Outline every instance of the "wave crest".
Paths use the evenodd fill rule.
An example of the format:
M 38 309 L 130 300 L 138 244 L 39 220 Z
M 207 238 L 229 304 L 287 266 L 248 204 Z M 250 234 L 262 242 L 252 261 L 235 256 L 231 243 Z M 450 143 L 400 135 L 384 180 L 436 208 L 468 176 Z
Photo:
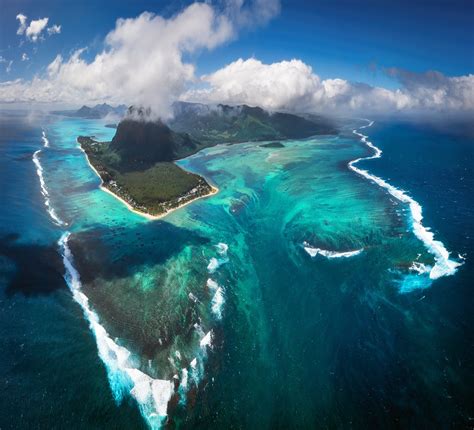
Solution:
M 349 168 L 358 174 L 382 187 L 398 200 L 409 205 L 412 221 L 412 230 L 416 237 L 423 242 L 428 252 L 434 256 L 435 262 L 434 266 L 429 270 L 429 278 L 433 280 L 445 276 L 453 275 L 462 263 L 449 258 L 450 254 L 442 242 L 434 239 L 434 234 L 426 227 L 422 223 L 423 218 L 421 205 L 403 191 L 393 186 L 384 180 L 370 173 L 366 170 L 354 166 L 361 161 L 379 158 L 382 156 L 382 151 L 368 140 L 368 136 L 361 133 L 354 129 L 352 133 L 360 137 L 360 141 L 373 150 L 374 154 L 370 156 L 358 158 L 348 163 Z M 375 122 L 367 120 L 369 124 L 359 127 L 359 130 L 371 127 Z

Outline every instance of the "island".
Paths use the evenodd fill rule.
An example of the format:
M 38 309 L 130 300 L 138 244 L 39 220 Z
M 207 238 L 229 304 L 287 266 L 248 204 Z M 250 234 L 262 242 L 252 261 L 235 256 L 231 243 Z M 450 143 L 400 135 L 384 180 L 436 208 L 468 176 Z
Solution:
M 79 136 L 77 140 L 86 155 L 89 164 L 101 180 L 101 188 L 120 200 L 132 211 L 149 219 L 157 219 L 199 198 L 214 194 L 218 191 L 216 187 L 209 185 L 207 181 L 200 176 L 184 170 L 172 162 L 158 162 L 148 168 L 140 170 L 129 170 L 121 168 L 121 164 L 113 161 L 116 154 L 110 149 L 111 142 L 99 142 L 84 136 Z
M 195 200 L 215 194 L 218 190 L 201 176 L 184 170 L 174 162 L 189 156 L 205 148 L 222 143 L 235 143 L 253 141 L 273 141 L 259 146 L 280 148 L 285 146 L 278 140 L 285 139 L 303 138 L 319 134 L 334 134 L 335 130 L 331 123 L 325 119 L 314 121 L 292 114 L 284 113 L 269 113 L 260 108 L 254 108 L 246 106 L 206 105 L 180 102 L 174 105 L 174 115 L 167 123 L 152 117 L 148 109 L 130 107 L 125 117 L 118 123 L 114 137 L 110 142 L 99 142 L 92 136 L 78 136 L 77 141 L 87 158 L 90 165 L 100 178 L 102 189 L 111 194 L 122 202 L 131 210 L 150 219 L 157 219 Z

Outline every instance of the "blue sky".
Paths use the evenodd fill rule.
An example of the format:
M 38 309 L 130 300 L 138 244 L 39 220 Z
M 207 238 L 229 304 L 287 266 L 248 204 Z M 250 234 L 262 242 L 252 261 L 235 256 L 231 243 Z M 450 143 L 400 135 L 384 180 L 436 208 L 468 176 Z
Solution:
M 239 58 L 257 57 L 265 63 L 297 58 L 312 66 L 321 77 L 336 77 L 390 87 L 397 85 L 383 73 L 383 67 L 394 67 L 415 71 L 437 70 L 447 75 L 462 75 L 474 72 L 474 2 L 454 0 L 415 1 L 369 0 L 321 0 L 317 1 L 283 1 L 280 15 L 263 27 L 240 32 L 237 38 L 214 50 L 201 52 L 192 59 L 197 66 L 197 74 L 209 73 Z M 170 16 L 183 8 L 189 2 L 147 1 L 100 1 L 96 0 L 70 1 L 13 1 L 3 0 L 0 18 L 0 54 L 7 61 L 14 60 L 9 75 L 5 73 L 6 61 L 1 68 L 2 80 L 17 78 L 28 78 L 44 69 L 59 52 L 66 58 L 73 49 L 88 46 L 86 57 L 91 57 L 102 48 L 103 38 L 114 26 L 118 17 L 133 17 L 144 11 Z M 35 43 L 26 42 L 20 47 L 21 37 L 16 34 L 18 22 L 15 18 L 20 11 L 31 19 L 49 17 L 49 23 L 62 25 L 61 33 Z M 22 53 L 28 54 L 29 61 L 20 61 Z
M 213 0 L 197 3 L 187 1 L 115 0 L 111 1 L 89 0 L 76 1 L 64 0 L 0 0 L 2 8 L 0 19 L 0 87 L 0 103 L 60 103 L 77 104 L 104 102 L 149 105 L 160 117 L 170 115 L 170 105 L 177 99 L 207 103 L 250 104 L 277 110 L 363 114 L 368 113 L 472 113 L 474 109 L 474 0 Z

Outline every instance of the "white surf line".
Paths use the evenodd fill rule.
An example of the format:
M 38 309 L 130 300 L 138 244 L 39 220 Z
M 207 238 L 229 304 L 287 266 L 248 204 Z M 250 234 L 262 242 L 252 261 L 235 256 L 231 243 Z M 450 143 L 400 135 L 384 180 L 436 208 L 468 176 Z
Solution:
M 355 250 L 342 252 L 332 251 L 319 248 L 315 248 L 310 246 L 307 242 L 303 242 L 303 246 L 306 252 L 312 257 L 314 257 L 319 254 L 329 259 L 338 258 L 347 258 L 358 255 L 363 252 L 363 248 Z
M 45 148 L 49 148 L 49 141 L 44 130 L 42 130 L 42 140 Z
M 403 191 L 398 189 L 382 179 L 370 173 L 366 170 L 354 166 L 361 161 L 380 158 L 382 154 L 381 150 L 368 140 L 368 136 L 361 133 L 354 129 L 352 133 L 360 137 L 360 141 L 373 150 L 374 154 L 370 156 L 358 158 L 349 162 L 348 167 L 355 172 L 385 189 L 394 197 L 398 200 L 409 205 L 412 219 L 412 230 L 416 237 L 423 242 L 428 252 L 434 256 L 435 260 L 434 266 L 429 269 L 429 275 L 430 279 L 437 279 L 443 276 L 448 276 L 453 275 L 462 263 L 449 259 L 450 252 L 445 247 L 443 243 L 434 239 L 434 234 L 430 232 L 428 227 L 423 226 L 422 221 L 423 218 L 421 205 Z M 359 130 L 371 127 L 375 121 L 366 120 L 369 124 L 359 127 Z
M 34 152 L 32 159 L 36 167 L 36 172 L 38 176 L 40 182 L 41 192 L 44 198 L 44 203 L 49 214 L 55 224 L 59 226 L 65 225 L 65 222 L 61 220 L 54 209 L 51 204 L 49 193 L 44 179 L 43 168 L 41 164 L 39 156 L 42 152 L 41 149 Z M 42 134 L 43 148 L 49 148 L 49 141 L 46 136 L 46 135 L 43 129 Z
M 140 411 L 151 429 L 160 429 L 167 414 L 167 405 L 174 392 L 174 383 L 170 380 L 154 379 L 137 368 L 134 364 L 132 354 L 124 347 L 117 344 L 109 335 L 100 322 L 98 315 L 92 310 L 87 297 L 83 292 L 79 274 L 73 264 L 73 257 L 68 242 L 71 233 L 67 231 L 61 236 L 58 242 L 63 254 L 63 262 L 66 269 L 65 279 L 72 293 L 74 300 L 80 305 L 94 335 L 99 355 L 106 368 L 110 386 L 115 399 L 118 404 L 122 401 L 124 394 L 129 394 L 137 401 Z M 207 336 L 210 342 L 210 332 Z M 203 345 L 203 339 L 200 344 Z

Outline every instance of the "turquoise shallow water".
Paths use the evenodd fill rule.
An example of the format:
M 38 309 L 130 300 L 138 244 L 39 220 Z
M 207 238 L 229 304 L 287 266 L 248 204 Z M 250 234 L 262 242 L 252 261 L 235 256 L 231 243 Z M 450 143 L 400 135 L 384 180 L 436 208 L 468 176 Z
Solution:
M 8 244 L 41 244 L 55 255 L 52 273 L 64 273 L 62 255 L 67 249 L 81 282 L 66 272 L 76 303 L 55 276 L 56 290 L 25 295 L 21 290 L 5 297 L 5 306 L 37 307 L 42 301 L 47 309 L 60 307 L 66 321 L 55 350 L 69 350 L 71 338 L 81 351 L 71 352 L 70 366 L 101 387 L 92 392 L 85 381 L 76 386 L 66 371 L 57 373 L 68 381 L 63 393 L 94 393 L 76 420 L 67 395 L 44 394 L 51 404 L 47 412 L 22 412 L 25 425 L 34 421 L 45 427 L 63 414 L 76 427 L 122 426 L 128 428 L 164 425 L 183 427 L 224 428 L 344 427 L 458 425 L 468 422 L 472 355 L 458 344 L 470 345 L 472 323 L 468 303 L 473 303 L 467 288 L 473 276 L 468 262 L 453 276 L 432 281 L 410 269 L 414 261 L 433 266 L 434 258 L 413 232 L 410 207 L 347 168 L 348 161 L 373 154 L 351 131 L 362 122 L 349 123 L 339 136 L 284 142 L 285 148 L 264 148 L 255 143 L 216 146 L 179 162 L 180 166 L 205 176 L 220 189 L 217 195 L 195 202 L 159 221 L 150 222 L 128 211 L 120 202 L 98 188 L 99 182 L 74 141 L 79 134 L 92 135 L 108 141 L 114 133 L 99 121 L 45 118 L 19 124 L 16 138 L 5 139 L 2 148 L 11 164 L 17 163 L 24 170 L 9 173 L 22 179 L 25 186 L 5 197 L 11 204 L 3 217 L 6 232 L 18 232 L 21 236 Z M 441 181 L 430 168 L 427 182 L 436 186 L 426 195 L 419 187 L 420 166 L 404 162 L 413 136 L 426 146 L 439 141 L 453 143 L 448 136 L 406 125 L 377 124 L 366 132 L 388 157 L 359 164 L 411 192 L 424 208 L 425 221 L 452 252 L 469 254 L 470 241 L 464 239 L 469 226 L 465 218 L 445 228 L 435 209 L 437 201 L 451 208 L 446 189 L 456 189 L 459 209 L 473 216 L 466 189 L 456 183 L 458 174 Z M 66 225 L 54 226 L 46 213 L 31 155 L 37 149 L 51 203 Z M 310 257 L 304 246 L 337 252 L 361 250 L 360 254 L 347 258 Z M 6 421 L 23 408 L 14 399 L 4 408 Z M 459 171 L 470 168 L 465 158 L 451 154 Z M 89 330 L 77 302 L 81 303 L 87 317 L 101 324 Z M 453 138 L 472 157 L 472 142 Z M 66 230 L 71 233 L 65 246 L 55 245 Z M 49 149 L 41 146 L 41 126 L 49 139 Z M 436 153 L 427 161 L 440 171 Z M 17 375 L 7 360 L 6 376 Z M 170 391 L 171 403 L 156 396 Z M 90 298 L 86 306 L 75 288 Z M 3 266 L 14 265 L 11 251 Z M 20 387 L 15 389 L 13 398 L 24 396 Z M 52 323 L 44 327 L 44 332 L 58 329 Z M 442 215 L 456 220 L 456 210 Z M 100 362 L 92 332 L 98 340 Z M 56 402 L 62 404 L 61 413 L 55 409 Z M 46 385 L 40 377 L 38 391 Z M 29 316 L 39 325 L 41 317 Z M 9 310 L 12 316 L 23 311 Z M 441 158 L 446 147 L 438 149 Z M 50 279 L 37 281 L 50 285 Z

